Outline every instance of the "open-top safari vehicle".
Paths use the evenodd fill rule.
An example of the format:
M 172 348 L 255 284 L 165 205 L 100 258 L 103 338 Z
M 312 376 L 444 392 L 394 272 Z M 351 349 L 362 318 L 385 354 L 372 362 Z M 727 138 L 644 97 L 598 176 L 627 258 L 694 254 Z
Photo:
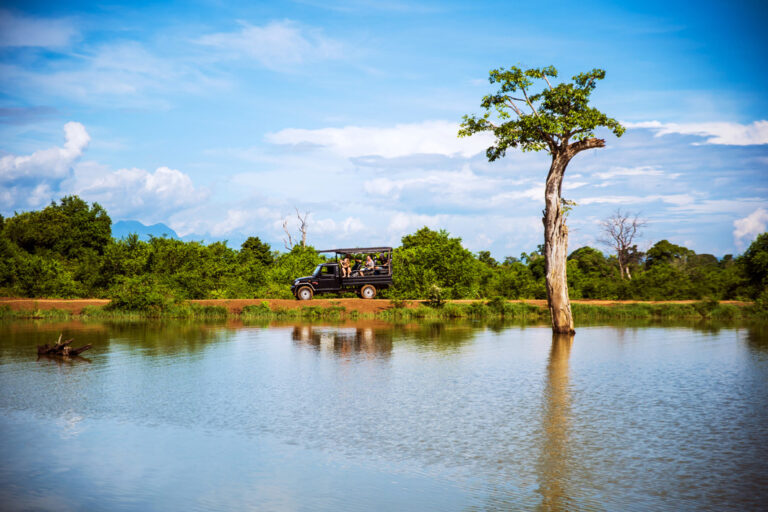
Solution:
M 320 253 L 335 253 L 335 259 L 317 266 L 311 276 L 296 278 L 290 290 L 298 300 L 310 300 L 315 294 L 328 293 L 336 293 L 344 291 L 355 291 L 361 297 L 367 299 L 373 299 L 378 291 L 390 287 L 392 283 L 392 247 L 367 247 L 363 248 L 343 248 L 318 251 Z

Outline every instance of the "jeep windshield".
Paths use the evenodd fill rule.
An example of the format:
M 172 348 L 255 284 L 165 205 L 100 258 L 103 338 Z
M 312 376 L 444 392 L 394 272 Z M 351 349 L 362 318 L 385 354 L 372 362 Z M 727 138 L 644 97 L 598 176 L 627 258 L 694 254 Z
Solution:
M 322 270 L 323 266 L 323 264 L 319 264 L 313 272 L 311 277 L 315 277 L 319 276 Z

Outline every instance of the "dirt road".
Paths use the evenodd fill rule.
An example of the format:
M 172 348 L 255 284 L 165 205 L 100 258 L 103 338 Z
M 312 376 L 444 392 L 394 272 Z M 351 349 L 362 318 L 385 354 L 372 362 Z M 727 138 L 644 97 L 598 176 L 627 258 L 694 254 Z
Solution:
M 191 303 L 203 305 L 223 306 L 233 313 L 239 313 L 246 305 L 258 305 L 265 301 L 269 304 L 271 309 L 292 309 L 309 306 L 329 307 L 336 305 L 344 306 L 347 311 L 357 311 L 361 313 L 373 313 L 381 311 L 390 307 L 390 301 L 386 299 L 379 299 L 369 300 L 354 298 L 343 298 L 341 299 L 316 299 L 309 301 L 301 301 L 290 299 L 240 299 L 192 300 Z M 109 303 L 109 299 L 42 299 L 0 298 L 0 308 L 6 306 L 15 311 L 28 311 L 57 309 L 79 314 L 85 306 L 92 306 L 103 307 Z M 599 300 L 571 300 L 575 304 L 587 304 L 605 306 L 625 304 L 688 304 L 696 302 L 691 300 L 671 301 L 621 301 Z M 547 305 L 546 300 L 510 300 L 510 302 L 526 303 L 543 307 Z M 747 305 L 747 303 L 738 301 L 720 301 L 724 304 Z M 421 302 L 414 300 L 409 302 L 408 307 L 417 307 Z M 459 303 L 472 303 L 474 300 L 456 300 L 448 302 Z

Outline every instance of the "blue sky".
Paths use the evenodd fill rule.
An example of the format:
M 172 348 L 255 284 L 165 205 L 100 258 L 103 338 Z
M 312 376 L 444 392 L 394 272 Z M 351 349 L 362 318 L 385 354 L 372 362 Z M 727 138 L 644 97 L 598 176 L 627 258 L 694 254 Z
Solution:
M 619 207 L 649 220 L 639 244 L 643 250 L 662 237 L 707 254 L 740 253 L 768 223 L 768 74 L 764 65 L 768 11 L 763 2 L 550 2 L 546 3 L 305 1 L 228 4 L 209 2 L 82 3 L 5 2 L 0 11 L 0 214 L 39 208 L 52 200 L 72 193 L 105 206 L 114 220 L 133 219 L 149 224 L 164 222 L 185 238 L 227 241 L 234 247 L 253 234 L 282 249 L 282 219 L 295 226 L 295 208 L 309 213 L 309 242 L 316 246 L 399 243 L 400 237 L 424 225 L 447 229 L 473 251 L 490 249 L 497 258 L 533 250 L 542 240 L 543 183 L 548 167 L 548 155 L 512 152 L 492 165 L 484 157 L 487 138 L 456 139 L 457 126 L 464 114 L 480 112 L 479 101 L 490 89 L 487 70 L 502 66 L 557 66 L 563 79 L 598 66 L 608 71 L 593 97 L 593 104 L 629 127 L 621 140 L 606 133 L 607 148 L 577 155 L 567 170 L 564 195 L 579 204 L 570 215 L 571 248 L 598 244 L 600 222 Z

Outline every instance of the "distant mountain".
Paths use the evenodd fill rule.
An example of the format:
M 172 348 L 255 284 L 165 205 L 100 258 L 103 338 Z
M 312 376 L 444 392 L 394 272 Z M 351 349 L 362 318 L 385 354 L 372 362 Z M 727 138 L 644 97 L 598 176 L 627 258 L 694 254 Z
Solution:
M 159 223 L 149 226 L 145 225 L 140 222 L 133 220 L 127 220 L 114 222 L 112 228 L 112 234 L 113 238 L 120 239 L 124 238 L 130 234 L 134 233 L 138 234 L 140 239 L 145 241 L 149 239 L 150 235 L 156 237 L 164 237 L 175 239 L 181 239 L 175 231 L 163 223 Z

